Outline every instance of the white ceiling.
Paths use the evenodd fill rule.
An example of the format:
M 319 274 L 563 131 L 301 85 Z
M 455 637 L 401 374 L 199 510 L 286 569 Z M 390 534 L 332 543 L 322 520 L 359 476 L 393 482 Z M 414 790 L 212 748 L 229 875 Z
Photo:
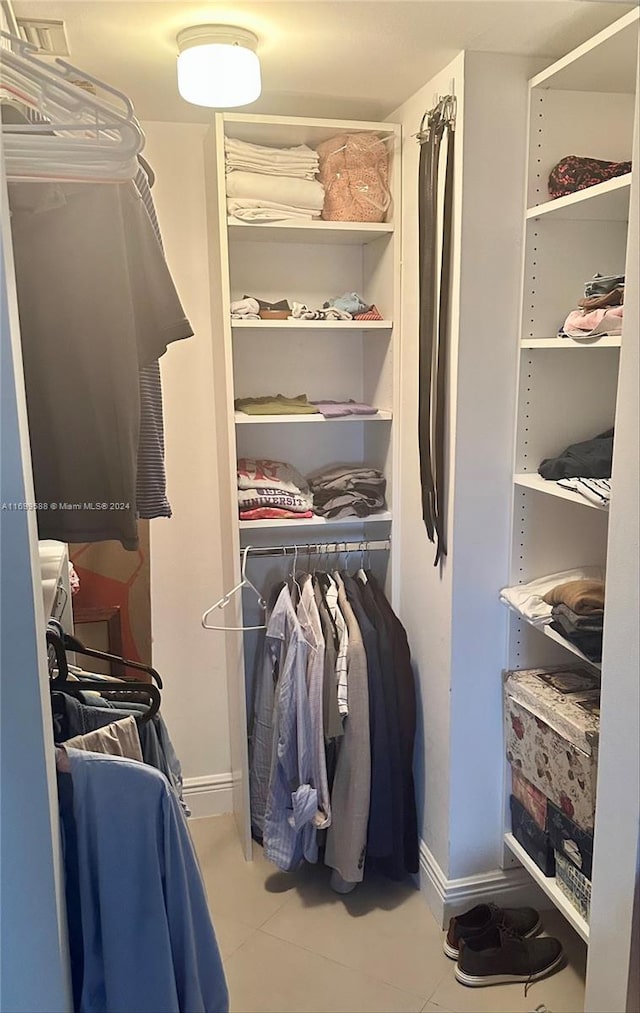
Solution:
M 17 15 L 64 19 L 67 30 L 72 62 L 130 95 L 140 119 L 207 121 L 211 113 L 185 103 L 177 93 L 175 74 L 176 34 L 189 25 L 220 22 L 248 27 L 258 35 L 263 75 L 263 96 L 245 111 L 280 114 L 377 119 L 387 115 L 463 49 L 545 56 L 551 62 L 636 5 L 627 3 L 574 0 L 326 0 L 239 0 L 235 2 L 157 2 L 153 0 L 18 0 L 13 5 Z

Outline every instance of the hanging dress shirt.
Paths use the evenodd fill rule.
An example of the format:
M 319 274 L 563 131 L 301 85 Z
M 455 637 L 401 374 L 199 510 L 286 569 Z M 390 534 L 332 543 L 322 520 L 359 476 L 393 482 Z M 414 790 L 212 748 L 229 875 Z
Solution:
M 67 749 L 71 774 L 58 774 L 64 786 L 60 793 L 67 892 L 70 945 L 73 956 L 74 994 L 78 1013 L 227 1013 L 229 1007 L 226 983 L 201 874 L 185 820 L 177 800 L 160 772 L 144 764 L 120 757 Z
M 309 646 L 296 616 L 287 586 L 281 591 L 268 623 L 266 636 L 283 641 L 282 662 L 277 685 L 274 709 L 274 738 L 275 750 L 265 811 L 263 840 L 265 857 L 285 872 L 297 868 L 304 856 L 304 832 L 308 824 L 312 824 L 317 814 L 318 798 L 316 789 L 313 785 L 314 767 L 314 746 L 306 678 Z

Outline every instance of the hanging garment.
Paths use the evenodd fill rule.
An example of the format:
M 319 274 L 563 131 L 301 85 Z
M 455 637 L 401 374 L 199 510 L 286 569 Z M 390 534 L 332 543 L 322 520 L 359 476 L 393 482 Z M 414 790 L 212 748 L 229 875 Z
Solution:
M 423 516 L 429 540 L 436 543 L 435 566 L 447 553 L 445 521 L 446 515 L 445 488 L 447 477 L 445 470 L 446 380 L 448 354 L 452 223 L 453 211 L 454 140 L 455 98 L 447 95 L 427 115 L 427 128 L 418 133 L 420 148 L 419 171 L 419 301 L 419 390 L 418 435 Z M 444 193 L 443 221 L 439 223 L 439 173 L 442 142 L 446 134 L 446 163 Z M 437 261 L 439 230 L 442 236 L 440 265 Z
M 9 190 L 28 413 L 36 502 L 50 506 L 38 511 L 39 536 L 73 543 L 118 539 L 126 549 L 137 549 L 136 496 L 140 409 L 139 370 L 160 358 L 170 342 L 190 336 L 193 332 L 186 318 L 143 202 L 134 184 L 10 183 Z
M 276 696 L 276 686 L 285 647 L 285 639 L 273 635 L 273 628 L 271 624 L 272 609 L 267 618 L 267 628 L 263 644 L 261 662 L 257 675 L 249 749 L 249 779 L 251 826 L 253 835 L 261 844 L 263 840 L 265 813 L 273 764 L 276 753 L 276 741 L 274 737 L 274 708 Z
M 376 601 L 386 621 L 388 633 L 392 643 L 395 684 L 397 700 L 403 786 L 403 821 L 404 863 L 407 873 L 417 873 L 419 866 L 419 841 L 413 769 L 413 758 L 416 727 L 416 691 L 407 634 L 372 573 L 367 571 L 368 586 L 372 589 Z
M 218 946 L 208 910 L 206 894 L 186 822 L 173 793 L 159 772 L 136 761 L 67 749 L 71 774 L 58 774 L 67 894 L 67 909 L 76 1013 L 227 1013 L 228 993 Z
M 263 840 L 265 857 L 284 871 L 295 869 L 303 859 L 307 838 L 315 836 L 315 820 L 318 809 L 318 793 L 313 785 L 314 763 L 314 744 L 306 681 L 309 645 L 297 619 L 287 586 L 281 591 L 269 621 L 265 636 L 283 641 L 282 659 L 274 701 L 274 756 L 265 809 Z
M 306 681 L 312 739 L 312 783 L 316 791 L 317 801 L 317 811 L 311 827 L 305 832 L 304 857 L 308 862 L 317 863 L 318 851 L 316 830 L 328 827 L 331 822 L 331 810 L 327 775 L 323 721 L 323 707 L 325 644 L 319 612 L 317 606 L 311 577 L 307 574 L 302 580 L 300 594 L 296 612 L 298 621 L 309 646 L 307 658 Z
M 348 643 L 346 656 L 349 702 L 349 712 L 344 721 L 344 733 L 340 743 L 331 795 L 332 823 L 327 832 L 325 864 L 333 869 L 347 882 L 359 882 L 363 880 L 367 845 L 371 784 L 371 770 L 370 711 L 367 664 L 367 658 L 358 622 L 348 600 L 341 577 L 334 575 L 338 606 L 348 632 Z
M 392 798 L 394 778 L 392 772 L 391 751 L 382 672 L 376 631 L 365 612 L 356 583 L 350 575 L 343 573 L 341 577 L 348 600 L 357 621 L 365 648 L 369 691 L 369 716 L 371 763 L 371 786 L 369 818 L 367 840 L 367 858 L 389 858 L 393 853 L 394 840 L 393 835 L 394 819 Z

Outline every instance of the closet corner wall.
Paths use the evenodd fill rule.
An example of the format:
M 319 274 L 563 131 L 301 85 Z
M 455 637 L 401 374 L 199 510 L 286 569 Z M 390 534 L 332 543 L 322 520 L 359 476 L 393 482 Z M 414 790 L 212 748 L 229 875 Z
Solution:
M 400 495 L 396 416 L 399 409 L 400 226 L 401 214 L 401 128 L 396 124 L 218 113 L 205 142 L 211 288 L 224 588 L 235 586 L 240 580 L 240 550 L 248 545 L 256 547 L 391 540 L 391 549 L 380 571 L 389 600 L 395 605 L 398 593 L 393 529 Z M 226 218 L 224 136 L 260 144 L 287 146 L 305 144 L 314 147 L 325 139 L 353 132 L 371 132 L 389 138 L 391 207 L 381 224 L 318 220 L 249 223 Z M 365 518 L 243 521 L 238 520 L 237 460 L 240 456 L 286 461 L 305 475 L 324 466 L 340 463 L 367 463 L 383 471 L 387 481 L 387 510 Z M 258 636 L 231 632 L 214 634 L 226 642 L 234 811 L 247 859 L 251 857 L 248 786 L 247 725 Z M 230 302 L 252 294 L 271 302 L 286 297 L 315 307 L 348 291 L 357 291 L 367 303 L 376 303 L 383 321 L 231 321 Z M 312 399 L 330 398 L 363 400 L 379 409 L 375 417 L 326 420 L 319 416 L 236 416 L 234 399 L 276 393 L 295 395 L 303 391 Z M 226 607 L 223 622 L 232 627 L 256 623 L 255 601 Z M 253 563 L 253 574 L 269 577 L 268 559 Z

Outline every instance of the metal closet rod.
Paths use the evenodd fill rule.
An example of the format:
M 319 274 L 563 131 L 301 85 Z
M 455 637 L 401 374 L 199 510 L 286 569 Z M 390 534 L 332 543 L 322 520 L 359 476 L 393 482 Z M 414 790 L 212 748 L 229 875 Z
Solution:
M 391 539 L 380 540 L 340 541 L 324 543 L 301 543 L 271 546 L 252 546 L 247 549 L 250 556 L 273 556 L 292 555 L 296 553 L 304 555 L 313 554 L 337 554 L 364 551 L 388 551 L 391 547 Z M 244 553 L 245 549 L 241 549 L 240 556 Z

